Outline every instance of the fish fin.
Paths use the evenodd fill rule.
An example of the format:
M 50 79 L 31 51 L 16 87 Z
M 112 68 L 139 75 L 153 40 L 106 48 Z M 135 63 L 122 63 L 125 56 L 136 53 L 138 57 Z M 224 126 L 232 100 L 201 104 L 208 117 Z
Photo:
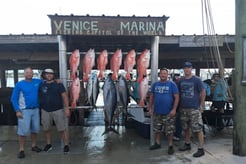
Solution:
M 107 133 L 106 129 L 102 134 L 101 136 L 102 136 Z
M 102 133 L 102 137 L 105 133 L 106 134 L 111 131 L 117 134 L 119 134 L 119 132 L 112 127 L 110 127 L 106 128 L 106 130 Z
M 117 134 L 119 134 L 119 132 L 118 131 L 111 127 L 109 128 L 110 130 L 108 131 L 111 131 Z

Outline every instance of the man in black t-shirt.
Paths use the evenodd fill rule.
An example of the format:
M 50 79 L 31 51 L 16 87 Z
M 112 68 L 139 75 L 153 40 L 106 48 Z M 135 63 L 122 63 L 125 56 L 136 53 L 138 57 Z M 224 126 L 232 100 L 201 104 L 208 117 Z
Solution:
M 67 119 L 70 115 L 70 113 L 68 99 L 64 85 L 61 83 L 57 83 L 54 79 L 54 71 L 51 69 L 45 69 L 44 72 L 44 77 L 45 81 L 44 82 L 40 84 L 39 90 L 39 94 L 41 113 L 41 120 L 46 136 L 46 141 L 47 143 L 43 150 L 46 152 L 52 150 L 51 139 L 51 128 L 53 124 L 53 120 L 54 121 L 57 129 L 60 133 L 64 143 L 64 153 L 68 153 L 69 152 L 67 128 Z M 64 110 L 64 105 L 62 104 L 65 104 L 65 108 Z

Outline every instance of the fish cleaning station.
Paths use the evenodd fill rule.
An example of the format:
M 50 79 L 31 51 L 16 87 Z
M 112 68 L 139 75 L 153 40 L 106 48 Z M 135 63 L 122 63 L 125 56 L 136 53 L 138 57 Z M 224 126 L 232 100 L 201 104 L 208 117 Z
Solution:
M 24 78 L 23 69 L 29 66 L 33 68 L 35 78 L 42 78 L 42 71 L 46 68 L 54 69 L 56 77 L 64 84 L 68 94 L 72 114 L 69 121 L 69 135 L 71 147 L 70 157 L 62 156 L 59 136 L 54 137 L 55 149 L 48 153 L 33 154 L 27 151 L 28 157 L 33 163 L 37 159 L 48 164 L 50 159 L 53 155 L 59 163 L 69 162 L 102 163 L 117 162 L 124 161 L 126 157 L 133 160 L 128 163 L 157 163 L 167 159 L 171 162 L 183 161 L 190 162 L 192 157 L 186 154 L 179 153 L 176 147 L 177 157 L 171 158 L 163 155 L 163 150 L 151 152 L 147 149 L 154 142 L 151 117 L 147 111 L 148 95 L 152 83 L 158 80 L 158 69 L 165 67 L 170 70 L 170 79 L 183 75 L 182 64 L 187 60 L 192 62 L 195 74 L 199 76 L 204 80 L 210 78 L 215 71 L 222 67 L 226 70 L 225 77 L 231 78 L 231 71 L 234 67 L 235 35 L 216 35 L 212 37 L 208 35 L 166 35 L 166 23 L 170 17 L 165 16 L 155 17 L 119 16 L 94 16 L 58 15 L 48 15 L 51 22 L 51 34 L 15 35 L 0 35 L 0 99 L 1 109 L 0 118 L 3 134 L 0 138 L 1 147 L 0 156 L 7 160 L 3 150 L 5 145 L 11 145 L 13 154 L 17 150 L 16 119 L 15 113 L 10 102 L 10 97 L 15 83 Z M 210 54 L 214 46 L 213 38 L 215 37 L 220 56 L 219 60 Z M 38 142 L 44 146 L 45 138 L 41 131 Z M 231 116 L 225 117 L 225 121 L 232 120 Z M 165 139 L 163 143 L 163 148 L 167 144 Z M 206 160 L 213 163 L 213 158 Z M 195 151 L 196 146 L 194 141 L 193 147 Z M 15 159 L 8 159 L 11 163 Z M 230 131 L 225 136 L 231 135 Z M 180 157 L 185 155 L 185 160 Z M 7 138 L 9 142 L 3 142 Z

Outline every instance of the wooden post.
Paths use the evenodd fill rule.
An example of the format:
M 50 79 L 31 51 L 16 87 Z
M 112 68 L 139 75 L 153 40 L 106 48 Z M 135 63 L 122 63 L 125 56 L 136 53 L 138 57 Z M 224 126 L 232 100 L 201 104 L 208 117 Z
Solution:
M 235 8 L 236 10 L 236 27 L 235 54 L 235 77 L 233 81 L 233 85 L 235 85 L 235 92 L 234 90 L 235 95 L 234 97 L 235 99 L 233 108 L 234 112 L 234 119 L 233 140 L 233 154 L 242 156 L 246 156 L 246 126 L 245 122 L 246 114 L 246 98 L 245 100 L 246 92 L 246 69 L 244 68 L 246 65 L 246 1 L 244 0 L 236 0 Z

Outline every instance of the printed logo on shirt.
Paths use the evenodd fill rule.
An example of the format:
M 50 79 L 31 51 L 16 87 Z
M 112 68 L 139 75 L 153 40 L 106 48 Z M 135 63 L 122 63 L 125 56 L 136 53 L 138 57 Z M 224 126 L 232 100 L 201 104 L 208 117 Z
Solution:
M 169 86 L 156 86 L 155 89 L 155 93 L 169 93 L 169 88 L 170 90 Z
M 192 83 L 186 82 L 182 82 L 181 85 L 181 95 L 182 97 L 191 98 L 194 96 L 194 84 Z
M 42 92 L 45 93 L 47 93 L 48 89 L 48 87 L 47 86 L 43 86 L 42 88 Z

